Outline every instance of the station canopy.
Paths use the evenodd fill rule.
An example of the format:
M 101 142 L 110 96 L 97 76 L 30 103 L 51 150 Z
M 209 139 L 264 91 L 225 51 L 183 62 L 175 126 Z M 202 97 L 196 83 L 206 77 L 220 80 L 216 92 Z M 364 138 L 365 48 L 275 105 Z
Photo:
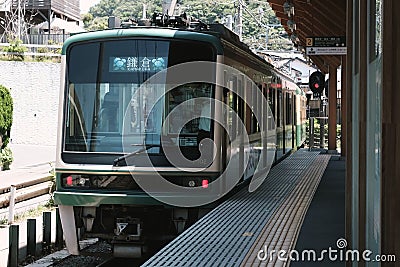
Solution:
M 345 50 L 346 44 L 345 38 L 346 36 L 346 0 L 268 0 L 268 2 L 281 22 L 291 39 L 299 49 L 305 53 L 307 49 L 311 49 L 315 54 L 307 54 L 310 58 L 319 68 L 323 73 L 328 73 L 328 66 L 331 65 L 337 66 L 341 65 L 341 56 Z

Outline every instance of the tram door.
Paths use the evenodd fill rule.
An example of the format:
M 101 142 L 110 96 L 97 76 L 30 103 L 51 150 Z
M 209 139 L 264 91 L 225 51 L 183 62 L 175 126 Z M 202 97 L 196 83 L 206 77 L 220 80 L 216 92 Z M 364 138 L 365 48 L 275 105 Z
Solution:
M 276 85 L 275 87 L 276 81 L 274 80 L 273 79 L 271 84 L 269 84 L 268 97 L 268 101 L 269 105 L 272 115 L 273 119 L 274 119 L 272 124 L 272 121 L 273 120 L 269 120 L 271 123 L 269 126 L 269 129 L 273 129 L 277 124 L 277 118 L 276 113 L 277 115 L 276 106 L 276 98 L 277 94 Z M 275 152 L 275 160 L 277 159 L 277 155 Z
M 232 147 L 233 141 L 237 147 L 237 144 L 243 144 L 244 140 L 244 134 L 243 129 L 241 125 L 246 125 L 245 120 L 245 108 L 246 106 L 244 101 L 239 95 L 245 95 L 245 87 L 249 86 L 245 79 L 244 75 L 229 75 L 225 74 L 225 87 L 230 89 L 225 91 L 226 102 L 229 107 L 229 110 L 227 116 L 225 116 L 227 121 L 228 130 L 226 142 L 227 152 L 228 155 L 227 159 L 232 158 L 238 159 L 239 163 L 238 170 L 242 173 L 245 168 L 244 161 L 245 157 L 244 156 L 244 146 L 242 145 L 236 148 Z M 245 178 L 242 176 L 241 181 Z
M 292 93 L 290 92 L 286 92 L 285 95 L 285 146 L 285 151 L 286 153 L 290 151 L 293 147 L 293 131 L 294 133 L 293 124 L 293 100 Z
M 284 96 L 282 92 L 282 86 L 281 79 L 278 78 L 276 84 L 277 89 L 276 100 L 276 115 L 275 119 L 276 123 L 277 143 L 277 159 L 279 159 L 283 156 L 284 152 L 284 142 L 285 138 L 284 133 L 284 127 L 285 127 L 283 119 L 284 109 L 283 110 L 284 100 Z
M 297 108 L 297 98 L 296 94 L 293 94 L 293 102 L 292 100 L 293 105 L 293 109 L 292 113 L 293 119 L 292 128 L 293 130 L 292 141 L 293 139 L 292 144 L 295 149 L 297 146 L 297 116 L 296 112 Z

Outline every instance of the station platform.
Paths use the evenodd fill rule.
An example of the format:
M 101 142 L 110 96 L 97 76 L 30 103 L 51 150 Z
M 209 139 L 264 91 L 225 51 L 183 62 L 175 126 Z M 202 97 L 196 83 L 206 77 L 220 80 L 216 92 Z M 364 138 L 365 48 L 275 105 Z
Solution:
M 336 247 L 336 241 L 344 236 L 345 215 L 344 198 L 344 161 L 337 156 L 325 154 L 321 151 L 309 151 L 305 149 L 300 149 L 272 168 L 263 184 L 254 193 L 249 193 L 247 186 L 202 218 L 147 261 L 141 266 L 225 266 L 290 266 L 307 266 L 311 263 L 321 266 L 319 261 L 321 248 Z M 303 257 L 301 249 L 315 249 L 316 259 Z M 343 262 L 333 262 L 334 266 L 344 266 Z M 278 256 L 279 251 L 287 252 Z M 330 190 L 332 184 L 336 185 Z M 292 252 L 298 250 L 297 254 Z

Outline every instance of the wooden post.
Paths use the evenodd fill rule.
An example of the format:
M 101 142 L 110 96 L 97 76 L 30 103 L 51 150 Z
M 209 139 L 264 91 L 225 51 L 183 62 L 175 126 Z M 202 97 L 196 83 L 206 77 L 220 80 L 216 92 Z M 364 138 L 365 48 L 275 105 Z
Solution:
M 44 212 L 43 215 L 43 243 L 42 241 L 44 251 L 49 250 L 49 249 L 51 245 L 51 212 Z
M 358 96 L 359 100 L 359 122 L 358 126 L 359 136 L 355 137 L 359 139 L 358 156 L 359 163 L 358 166 L 358 222 L 358 247 L 361 252 L 367 249 L 366 244 L 366 173 L 366 155 L 367 151 L 366 134 L 367 110 L 367 88 L 368 84 L 367 67 L 368 63 L 367 56 L 368 55 L 367 44 L 368 40 L 367 35 L 369 28 L 367 28 L 367 8 L 368 10 L 367 1 L 359 0 L 359 68 L 359 92 Z M 366 266 L 365 262 L 361 261 L 358 266 L 361 267 Z
M 329 65 L 329 97 L 328 95 L 329 100 L 328 131 L 328 150 L 331 151 L 336 151 L 336 133 L 337 125 L 336 127 L 337 119 L 336 111 L 337 109 L 337 66 L 333 65 Z
M 18 267 L 19 247 L 19 225 L 11 225 L 9 229 L 9 252 L 8 263 L 8 267 Z
M 347 111 L 348 113 L 347 106 L 347 100 L 348 102 L 347 95 L 347 76 L 346 78 L 347 72 L 347 63 L 346 56 L 342 56 L 341 78 L 341 112 L 342 116 L 341 123 L 341 155 L 342 157 L 346 157 L 346 149 L 347 127 Z
M 11 184 L 10 192 L 9 205 L 9 209 L 8 224 L 10 224 L 11 225 L 14 221 L 15 202 L 16 188 L 16 186 L 12 185 Z
M 346 61 L 346 76 L 345 76 L 347 88 L 346 89 L 346 93 L 342 95 L 346 98 L 346 110 L 347 112 L 345 124 L 346 124 L 346 133 L 345 137 L 346 143 L 346 181 L 345 187 L 346 197 L 345 201 L 346 205 L 346 215 L 345 236 L 348 243 L 348 248 L 352 249 L 354 245 L 352 241 L 353 237 L 351 231 L 353 218 L 354 218 L 352 206 L 353 192 L 352 173 L 353 169 L 352 162 L 352 134 L 352 85 L 353 73 L 352 75 L 353 67 L 353 53 L 352 49 L 353 45 L 353 0 L 347 0 L 347 7 L 346 14 L 347 18 L 346 25 L 347 30 L 346 31 L 347 52 Z M 348 267 L 352 265 L 351 261 L 347 261 L 346 266 Z
M 27 222 L 27 255 L 30 256 L 36 256 L 36 219 L 28 219 Z
M 382 185 L 381 197 L 382 201 L 381 206 L 381 212 L 382 216 L 381 223 L 382 227 L 381 240 L 381 247 L 382 254 L 395 254 L 397 262 L 400 254 L 400 230 L 399 226 L 400 216 L 400 196 L 399 192 L 400 186 L 400 168 L 399 164 L 400 154 L 400 92 L 399 88 L 400 78 L 400 54 L 398 50 L 398 46 L 400 42 L 400 35 L 399 28 L 400 18 L 398 14 L 400 7 L 400 1 L 384 1 L 383 8 L 383 44 L 382 99 L 382 133 L 381 180 Z M 385 265 L 386 266 L 396 266 L 396 263 Z
M 60 217 L 59 210 L 57 207 L 56 212 L 56 244 L 56 248 L 60 250 L 63 249 L 63 234 L 61 222 Z

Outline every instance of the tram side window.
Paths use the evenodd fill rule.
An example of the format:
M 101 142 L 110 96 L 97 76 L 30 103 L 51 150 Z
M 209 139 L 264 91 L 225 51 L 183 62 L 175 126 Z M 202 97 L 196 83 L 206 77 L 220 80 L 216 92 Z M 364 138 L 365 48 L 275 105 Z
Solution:
M 277 93 L 277 110 L 276 121 L 276 125 L 277 127 L 281 127 L 282 125 L 281 121 L 282 103 L 282 91 L 278 90 Z
M 293 123 L 296 127 L 298 120 L 298 118 L 296 112 L 298 104 L 297 101 L 298 96 L 294 95 L 293 98 L 294 99 L 293 104 L 294 102 L 293 110 L 292 114 L 294 115 L 293 118 Z
M 260 111 L 258 110 L 262 108 L 262 100 L 260 97 L 262 93 L 262 85 L 258 84 L 260 85 L 253 85 L 253 87 L 251 89 L 251 101 L 253 108 L 254 111 Z M 259 124 L 255 113 L 252 113 L 251 116 L 251 129 L 250 133 L 255 133 L 260 132 L 260 126 Z
M 212 96 L 212 85 L 204 83 L 193 83 L 191 84 L 186 84 L 178 87 L 168 92 L 167 103 L 167 115 L 168 119 L 167 123 L 168 129 L 168 134 L 176 135 L 181 133 L 184 134 L 197 134 L 201 130 L 211 132 L 211 120 L 208 118 L 201 118 L 202 113 L 208 116 L 211 116 L 211 101 L 209 100 Z M 179 108 L 172 113 L 171 113 L 177 106 Z M 197 117 L 194 119 L 189 119 L 193 117 Z M 200 98 L 202 99 L 195 99 Z
M 235 118 L 239 118 L 244 124 L 244 111 L 245 105 L 243 100 L 236 92 L 240 91 L 240 86 L 242 86 L 243 82 L 235 76 L 227 77 L 227 81 L 225 83 L 227 88 L 231 88 L 227 92 L 227 103 L 230 108 L 228 116 L 228 122 L 229 134 L 231 141 L 235 140 L 238 135 L 240 135 L 238 124 L 242 122 L 240 122 Z
M 258 87 L 259 92 L 258 92 L 257 96 L 258 94 L 257 101 L 257 106 L 259 111 L 262 112 L 262 102 L 263 98 L 262 100 L 263 94 L 263 87 L 261 83 Z M 259 132 L 261 131 L 260 126 L 260 125 L 257 121 L 257 130 L 255 131 Z
M 237 98 L 238 102 L 238 114 L 239 118 L 244 125 L 245 125 L 245 120 L 244 116 L 245 112 L 245 103 L 242 97 L 238 96 Z M 243 77 L 242 77 L 238 79 L 238 85 L 239 95 L 244 95 L 244 86 Z M 243 134 L 241 131 L 242 128 L 240 126 L 238 129 L 238 134 Z
M 275 117 L 275 90 L 271 87 L 269 87 L 268 94 L 268 103 L 271 110 L 273 116 Z
M 290 93 L 286 93 L 286 125 L 291 125 L 292 123 L 292 115 L 293 111 L 292 104 L 292 95 Z
M 238 109 L 238 98 L 237 94 L 231 91 L 230 97 L 229 100 L 229 105 L 231 109 L 229 115 L 229 119 L 230 125 L 229 123 L 230 129 L 230 135 L 233 141 L 236 138 L 237 134 L 237 127 L 238 121 L 236 120 L 234 115 L 233 112 L 237 113 Z M 235 76 L 231 81 L 230 87 L 235 91 L 236 91 L 237 85 L 237 81 Z

